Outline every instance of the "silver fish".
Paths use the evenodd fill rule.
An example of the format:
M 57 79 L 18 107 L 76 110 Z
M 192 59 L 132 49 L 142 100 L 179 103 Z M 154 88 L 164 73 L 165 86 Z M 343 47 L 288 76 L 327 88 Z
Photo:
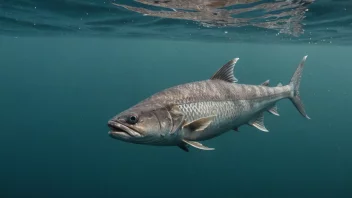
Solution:
M 163 146 L 177 146 L 187 152 L 189 151 L 189 146 L 204 150 L 215 150 L 203 145 L 199 141 L 209 140 L 231 130 L 238 131 L 238 128 L 243 125 L 250 125 L 264 132 L 268 132 L 264 124 L 264 112 L 268 112 L 274 115 L 279 116 L 276 105 L 279 100 L 287 98 L 290 99 L 297 109 L 305 118 L 310 119 L 306 113 L 302 102 L 301 101 L 299 91 L 302 72 L 307 56 L 304 57 L 298 66 L 288 85 L 283 85 L 280 83 L 274 87 L 269 87 L 269 81 L 265 81 L 260 85 L 255 85 L 239 84 L 233 73 L 235 65 L 239 58 L 232 59 L 220 68 L 210 79 L 178 85 L 164 90 L 155 94 L 115 116 L 108 121 L 108 125 L 110 129 L 109 135 L 113 138 L 130 143 Z

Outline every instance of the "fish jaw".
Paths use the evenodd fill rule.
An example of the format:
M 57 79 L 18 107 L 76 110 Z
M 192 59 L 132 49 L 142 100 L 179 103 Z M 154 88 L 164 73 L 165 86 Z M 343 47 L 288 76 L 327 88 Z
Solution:
M 158 103 L 151 103 L 147 101 L 142 101 L 134 106 L 120 113 L 109 120 L 107 124 L 110 129 L 108 134 L 111 138 L 131 143 L 148 145 L 161 146 L 177 146 L 181 141 L 178 130 L 175 131 L 175 133 L 171 133 L 171 129 L 172 131 L 175 124 L 176 127 L 181 120 L 178 117 L 174 115 L 172 110 L 165 105 L 161 105 Z M 134 116 L 137 122 L 131 123 L 129 119 L 132 116 Z
M 109 136 L 115 139 L 121 140 L 123 141 L 130 142 L 138 138 L 142 138 L 143 136 L 142 134 L 133 129 L 128 127 L 123 124 L 113 120 L 109 120 L 108 122 L 108 126 L 110 129 L 110 131 L 108 133 Z

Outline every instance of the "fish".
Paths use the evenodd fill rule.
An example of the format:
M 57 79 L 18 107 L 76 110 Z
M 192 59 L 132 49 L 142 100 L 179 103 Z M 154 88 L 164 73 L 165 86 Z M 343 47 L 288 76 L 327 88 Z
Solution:
M 299 93 L 302 73 L 307 57 L 305 55 L 297 67 L 288 84 L 284 85 L 280 83 L 276 86 L 270 86 L 269 80 L 257 85 L 239 83 L 234 74 L 236 64 L 240 58 L 233 58 L 220 68 L 208 79 L 181 84 L 165 89 L 150 96 L 129 108 L 121 112 L 109 119 L 107 124 L 110 129 L 108 133 L 110 137 L 124 142 L 147 145 L 160 146 L 173 146 L 178 147 L 188 153 L 191 147 L 202 150 L 214 150 L 216 149 L 203 145 L 201 142 L 215 138 L 229 131 L 239 131 L 240 126 L 248 125 L 264 132 L 269 132 L 264 123 L 264 114 L 267 112 L 278 117 L 277 102 L 284 99 L 289 99 L 304 118 L 310 119 L 306 112 Z

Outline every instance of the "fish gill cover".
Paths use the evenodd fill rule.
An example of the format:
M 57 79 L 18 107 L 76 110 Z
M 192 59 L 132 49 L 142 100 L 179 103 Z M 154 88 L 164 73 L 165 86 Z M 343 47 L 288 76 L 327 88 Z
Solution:
M 318 44 L 351 44 L 352 15 L 348 13 L 352 8 L 352 1 L 326 0 L 199 0 L 126 0 L 122 1 L 88 0 L 1 0 L 0 5 L 0 34 L 14 36 L 88 36 L 111 37 L 135 37 L 167 39 L 219 41 L 232 42 L 281 43 L 285 42 Z

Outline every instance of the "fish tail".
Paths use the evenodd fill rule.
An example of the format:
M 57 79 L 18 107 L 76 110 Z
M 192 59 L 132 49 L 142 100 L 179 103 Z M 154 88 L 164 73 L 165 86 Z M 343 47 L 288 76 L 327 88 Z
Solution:
M 304 106 L 301 100 L 299 91 L 301 78 L 303 69 L 307 56 L 304 56 L 297 68 L 295 72 L 292 77 L 289 85 L 291 86 L 292 92 L 290 99 L 297 109 L 305 118 L 310 119 L 310 118 L 306 113 Z

